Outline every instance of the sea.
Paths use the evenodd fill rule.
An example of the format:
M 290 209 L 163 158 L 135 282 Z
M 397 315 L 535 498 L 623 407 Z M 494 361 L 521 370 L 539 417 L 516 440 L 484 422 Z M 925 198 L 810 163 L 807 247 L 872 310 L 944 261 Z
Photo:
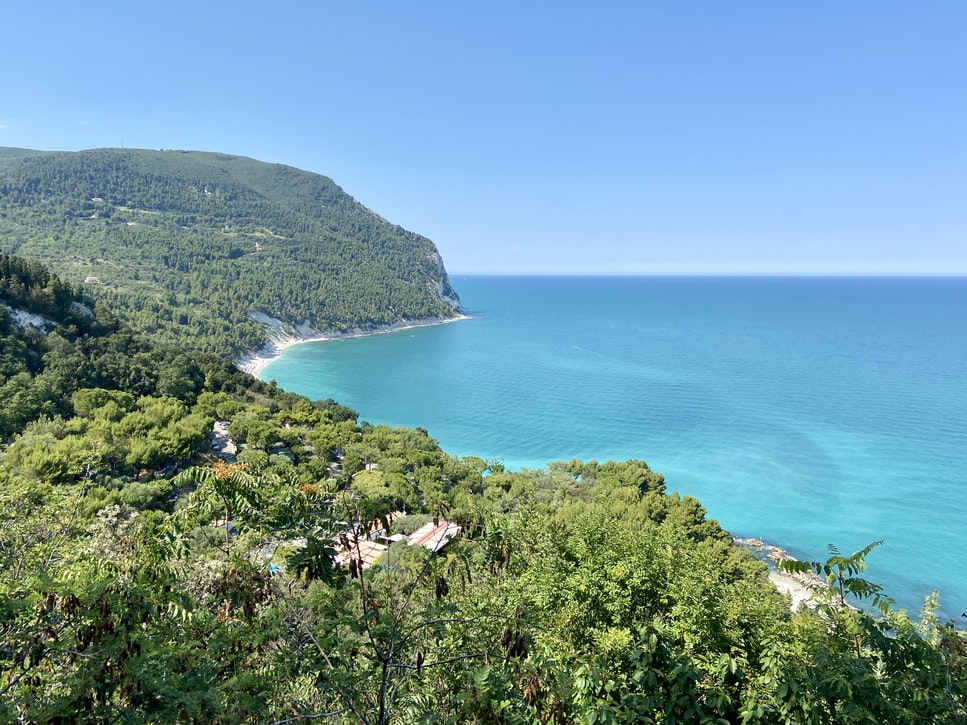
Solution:
M 642 459 L 665 476 L 668 490 L 698 498 L 713 517 L 734 535 L 763 539 L 802 559 L 825 561 L 832 545 L 845 555 L 882 540 L 869 557 L 865 576 L 916 617 L 927 595 L 940 591 L 940 614 L 964 627 L 967 608 L 967 278 L 561 277 L 454 276 L 451 280 L 468 314 L 466 320 L 369 336 L 295 345 L 264 370 L 261 377 L 314 399 L 335 398 L 371 423 L 425 428 L 450 454 L 501 460 L 509 469 L 539 468 L 551 461 Z

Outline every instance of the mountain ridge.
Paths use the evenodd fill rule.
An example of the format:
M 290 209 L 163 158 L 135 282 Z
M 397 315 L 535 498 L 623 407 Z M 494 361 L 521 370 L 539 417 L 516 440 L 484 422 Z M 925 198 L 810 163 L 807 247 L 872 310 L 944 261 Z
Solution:
M 375 330 L 407 320 L 447 320 L 459 315 L 462 307 L 434 242 L 391 223 L 344 192 L 331 178 L 292 167 L 218 152 L 103 149 L 69 152 L 0 148 L 0 252 L 27 256 L 45 262 L 66 281 L 82 288 L 96 301 L 105 302 L 137 328 L 188 348 L 239 358 L 270 343 L 268 331 L 251 319 L 252 312 L 267 315 L 294 329 L 339 333 L 351 329 Z

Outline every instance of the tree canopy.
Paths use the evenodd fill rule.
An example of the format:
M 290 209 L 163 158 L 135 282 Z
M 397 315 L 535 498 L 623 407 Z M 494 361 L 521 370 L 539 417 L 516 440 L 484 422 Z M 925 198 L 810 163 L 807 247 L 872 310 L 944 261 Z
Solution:
M 279 321 L 286 332 L 363 330 L 410 320 L 452 317 L 460 307 L 436 247 L 430 240 L 391 224 L 347 195 L 331 179 L 290 167 L 221 154 L 197 152 L 106 149 L 77 152 L 34 152 L 0 148 L 0 251 L 42 261 L 74 287 L 82 284 L 87 293 L 140 330 L 185 348 L 238 356 L 267 342 L 267 329 L 251 317 L 256 312 Z
M 831 548 L 829 560 L 785 564 L 792 574 L 818 573 L 812 606 L 795 609 L 770 581 L 767 566 L 721 528 L 696 499 L 668 491 L 666 480 L 643 461 L 558 461 L 536 470 L 508 471 L 497 461 L 449 456 L 426 430 L 371 425 L 334 400 L 312 401 L 255 380 L 214 356 L 166 347 L 129 328 L 101 304 L 94 307 L 43 266 L 13 256 L 0 259 L 0 396 L 4 444 L 0 453 L 0 721 L 34 723 L 489 723 L 963 723 L 967 718 L 967 639 L 952 623 L 938 621 L 936 594 L 915 617 L 898 610 L 866 573 L 880 541 L 850 555 Z

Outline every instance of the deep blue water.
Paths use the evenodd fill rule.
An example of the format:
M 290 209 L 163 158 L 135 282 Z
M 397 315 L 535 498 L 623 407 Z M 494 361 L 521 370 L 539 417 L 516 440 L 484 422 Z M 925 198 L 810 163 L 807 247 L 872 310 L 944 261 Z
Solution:
M 294 346 L 262 374 L 285 388 L 317 399 L 332 397 L 358 410 L 365 421 L 427 428 L 449 453 L 502 459 L 510 468 L 539 467 L 552 460 L 641 458 L 666 476 L 669 489 L 693 495 L 733 534 L 765 538 L 802 558 L 825 559 L 829 542 L 848 553 L 882 538 L 886 544 L 870 554 L 868 575 L 914 615 L 933 588 L 940 589 L 943 614 L 961 621 L 967 598 L 967 278 L 639 278 L 455 277 L 452 281 L 472 319 L 376 336 Z

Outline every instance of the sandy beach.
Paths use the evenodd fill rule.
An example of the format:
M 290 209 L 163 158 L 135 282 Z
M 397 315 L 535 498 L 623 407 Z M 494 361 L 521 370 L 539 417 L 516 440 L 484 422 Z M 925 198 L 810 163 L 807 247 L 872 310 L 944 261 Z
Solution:
M 242 371 L 259 378 L 266 367 L 280 356 L 290 346 L 307 342 L 329 340 L 330 336 L 321 336 L 308 338 L 294 337 L 287 337 L 275 340 L 262 348 L 254 354 L 236 361 L 236 366 Z
M 828 586 L 820 577 L 812 573 L 799 574 L 780 571 L 775 567 L 776 563 L 783 560 L 796 560 L 789 553 L 779 547 L 766 543 L 759 539 L 741 538 L 736 537 L 735 543 L 750 548 L 757 557 L 770 564 L 769 579 L 779 591 L 789 596 L 791 601 L 790 608 L 794 611 L 801 606 L 815 607 L 818 599 L 818 592 Z
M 769 579 L 779 591 L 789 596 L 791 601 L 790 607 L 793 612 L 803 605 L 811 607 L 814 607 L 816 602 L 816 591 L 795 578 L 787 574 L 775 571 L 769 571 Z
M 240 370 L 261 379 L 262 374 L 267 366 L 279 358 L 285 350 L 294 345 L 306 343 L 384 334 L 415 328 L 450 323 L 470 318 L 466 315 L 461 314 L 451 318 L 427 320 L 405 320 L 370 330 L 356 329 L 345 332 L 303 336 L 286 334 L 281 322 L 263 315 L 255 318 L 269 329 L 270 342 L 255 353 L 237 360 L 236 365 Z

